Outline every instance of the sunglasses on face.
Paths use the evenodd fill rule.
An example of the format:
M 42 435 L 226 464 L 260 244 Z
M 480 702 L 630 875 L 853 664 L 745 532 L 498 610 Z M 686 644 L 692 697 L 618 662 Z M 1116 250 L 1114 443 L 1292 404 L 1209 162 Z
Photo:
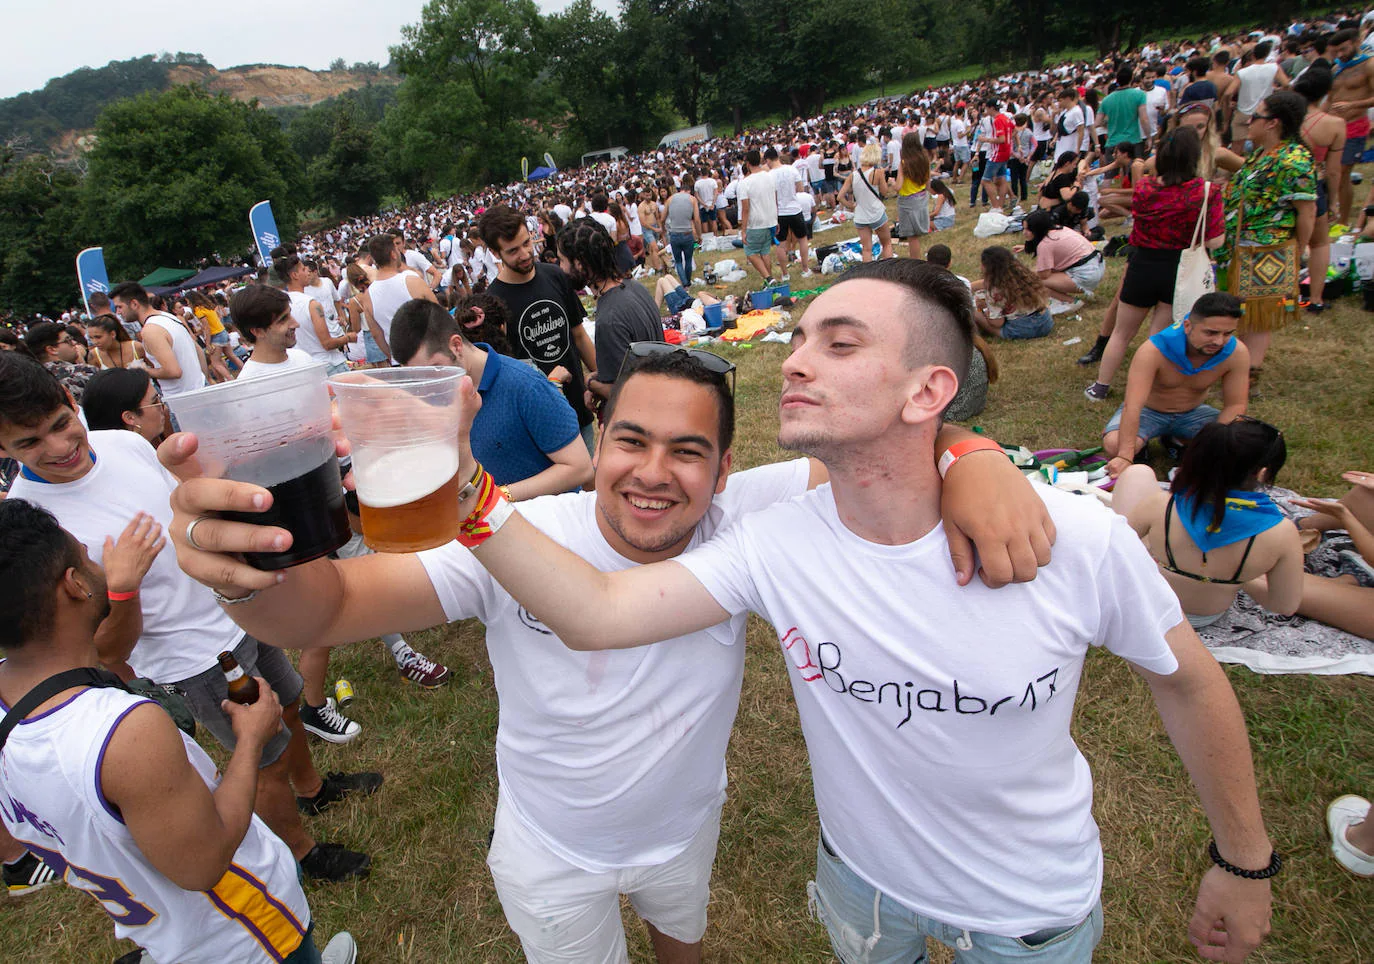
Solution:
M 715 354 L 699 349 L 659 342 L 644 341 L 631 343 L 628 347 L 621 369 L 617 376 L 617 383 L 632 367 L 630 358 L 641 358 L 678 352 L 682 353 L 700 367 L 709 372 L 726 377 L 731 395 L 735 394 L 735 364 Z

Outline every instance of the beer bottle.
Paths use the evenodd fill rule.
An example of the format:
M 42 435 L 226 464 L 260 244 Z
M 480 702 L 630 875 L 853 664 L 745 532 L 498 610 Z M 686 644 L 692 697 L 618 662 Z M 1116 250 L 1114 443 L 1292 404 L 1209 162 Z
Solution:
M 226 677 L 228 689 L 228 699 L 232 702 L 245 705 L 250 705 L 256 702 L 259 696 L 259 686 L 256 680 L 245 673 L 231 653 L 226 651 L 218 654 L 218 662 Z

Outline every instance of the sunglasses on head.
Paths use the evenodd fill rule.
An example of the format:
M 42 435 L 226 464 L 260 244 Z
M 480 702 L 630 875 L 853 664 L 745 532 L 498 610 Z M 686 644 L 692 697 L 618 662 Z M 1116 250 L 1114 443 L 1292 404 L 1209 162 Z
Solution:
M 735 394 L 735 364 L 724 358 L 707 351 L 663 342 L 642 341 L 631 343 L 628 347 L 620 371 L 617 376 L 617 382 L 632 368 L 631 358 L 641 358 L 678 352 L 682 353 L 706 371 L 726 377 L 731 395 Z

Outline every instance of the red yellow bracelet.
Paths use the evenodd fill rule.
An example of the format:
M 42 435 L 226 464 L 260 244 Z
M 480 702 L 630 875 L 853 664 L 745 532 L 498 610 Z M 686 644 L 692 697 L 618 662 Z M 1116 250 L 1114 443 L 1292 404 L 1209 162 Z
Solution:
M 474 484 L 477 491 L 477 502 L 471 513 L 460 523 L 456 538 L 459 543 L 469 549 L 475 548 L 494 535 L 514 511 L 501 486 L 496 484 L 491 474 L 484 469 Z

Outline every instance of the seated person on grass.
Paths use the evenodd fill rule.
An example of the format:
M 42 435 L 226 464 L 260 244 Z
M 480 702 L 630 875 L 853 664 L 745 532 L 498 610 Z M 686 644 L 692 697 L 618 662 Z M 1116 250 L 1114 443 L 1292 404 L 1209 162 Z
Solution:
M 1112 457 L 1107 466 L 1110 476 L 1118 477 L 1151 439 L 1164 436 L 1189 440 L 1211 421 L 1228 422 L 1247 411 L 1249 356 L 1245 345 L 1234 336 L 1242 311 L 1240 300 L 1227 292 L 1213 292 L 1198 298 L 1189 317 L 1150 337 L 1137 351 L 1129 370 L 1124 402 L 1104 428 L 1103 448 Z M 1220 412 L 1203 401 L 1210 387 L 1221 381 L 1224 407 Z
M 1157 563 L 1194 629 L 1215 623 L 1231 606 L 1239 589 L 1257 579 L 1272 591 L 1254 598 L 1273 612 L 1288 616 L 1298 609 L 1303 592 L 1303 549 L 1298 531 L 1262 489 L 1272 484 L 1287 457 L 1283 434 L 1268 424 L 1243 416 L 1228 423 L 1213 423 L 1203 427 L 1187 450 L 1167 492 L 1160 487 L 1149 465 L 1130 466 L 1119 477 L 1113 493 L 1112 508 L 1127 518 Z
M 694 299 L 698 299 L 705 305 L 715 304 L 720 300 L 704 290 L 694 297 L 673 275 L 665 275 L 657 279 L 655 285 L 654 300 L 661 310 L 666 303 L 669 314 L 675 314 L 691 306 Z

